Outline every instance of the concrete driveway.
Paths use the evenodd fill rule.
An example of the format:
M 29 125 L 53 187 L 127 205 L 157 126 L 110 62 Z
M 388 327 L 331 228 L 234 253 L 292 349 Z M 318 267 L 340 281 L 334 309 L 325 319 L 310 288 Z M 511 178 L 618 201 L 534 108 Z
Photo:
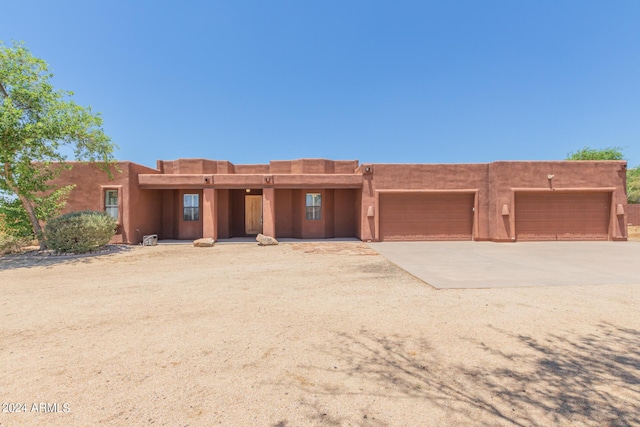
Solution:
M 432 286 L 439 289 L 587 285 L 624 284 L 640 284 L 640 242 L 529 242 L 507 243 L 479 242 L 385 242 L 381 243 L 370 243 L 369 246 L 398 266 Z

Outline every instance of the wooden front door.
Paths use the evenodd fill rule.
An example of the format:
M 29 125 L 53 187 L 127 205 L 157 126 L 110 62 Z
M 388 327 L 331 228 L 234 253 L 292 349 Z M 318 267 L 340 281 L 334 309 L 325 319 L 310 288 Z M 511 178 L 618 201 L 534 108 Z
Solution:
M 262 195 L 245 195 L 245 234 L 250 235 L 255 235 L 262 232 Z

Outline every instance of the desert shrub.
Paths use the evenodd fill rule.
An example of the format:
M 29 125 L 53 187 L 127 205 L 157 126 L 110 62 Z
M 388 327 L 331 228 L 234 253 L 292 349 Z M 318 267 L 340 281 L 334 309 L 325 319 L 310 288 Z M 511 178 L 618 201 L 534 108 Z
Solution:
M 49 248 L 59 252 L 84 253 L 94 251 L 106 245 L 115 234 L 116 224 L 115 220 L 104 212 L 86 211 L 74 212 L 59 216 L 48 221 L 44 230 L 44 235 L 46 243 Z

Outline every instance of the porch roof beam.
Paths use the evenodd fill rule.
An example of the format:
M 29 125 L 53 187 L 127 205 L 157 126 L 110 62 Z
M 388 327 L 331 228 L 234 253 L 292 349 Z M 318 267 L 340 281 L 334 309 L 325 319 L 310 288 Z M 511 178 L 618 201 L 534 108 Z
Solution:
M 363 184 L 363 177 L 359 174 L 217 174 L 213 175 L 209 174 L 138 174 L 138 187 L 145 189 L 177 189 L 200 188 L 261 188 L 265 187 L 282 188 L 361 188 Z

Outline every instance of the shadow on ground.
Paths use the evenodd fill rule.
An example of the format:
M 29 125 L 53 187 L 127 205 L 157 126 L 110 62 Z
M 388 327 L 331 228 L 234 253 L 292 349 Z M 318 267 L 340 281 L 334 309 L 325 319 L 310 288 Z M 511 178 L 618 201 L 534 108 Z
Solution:
M 492 363 L 479 367 L 476 360 L 464 365 L 447 363 L 447 357 L 429 346 L 428 342 L 401 336 L 381 337 L 365 330 L 358 335 L 338 334 L 332 346 L 320 349 L 337 360 L 335 367 L 304 367 L 313 375 L 328 379 L 322 384 L 297 384 L 306 394 L 321 396 L 371 395 L 392 399 L 416 399 L 453 417 L 463 424 L 534 426 L 561 425 L 627 426 L 640 424 L 640 335 L 638 330 L 601 323 L 594 327 L 594 333 L 580 336 L 566 335 L 548 335 L 542 339 L 495 330 L 510 343 L 511 352 L 471 340 L 468 344 Z M 366 415 L 361 425 L 387 425 L 383 420 L 367 420 Z M 329 425 L 340 425 L 343 420 L 325 415 Z M 318 421 L 316 408 L 310 407 L 309 418 Z M 287 426 L 286 420 L 275 425 Z M 357 387 L 340 384 L 362 384 Z
M 105 251 L 101 251 L 84 254 L 74 255 L 52 255 L 42 254 L 35 252 L 30 252 L 0 256 L 0 271 L 24 268 L 41 267 L 50 267 L 61 264 L 69 264 L 90 263 L 93 258 L 100 257 L 108 257 L 118 253 L 127 252 L 131 251 L 133 247 L 126 245 L 115 245 Z

